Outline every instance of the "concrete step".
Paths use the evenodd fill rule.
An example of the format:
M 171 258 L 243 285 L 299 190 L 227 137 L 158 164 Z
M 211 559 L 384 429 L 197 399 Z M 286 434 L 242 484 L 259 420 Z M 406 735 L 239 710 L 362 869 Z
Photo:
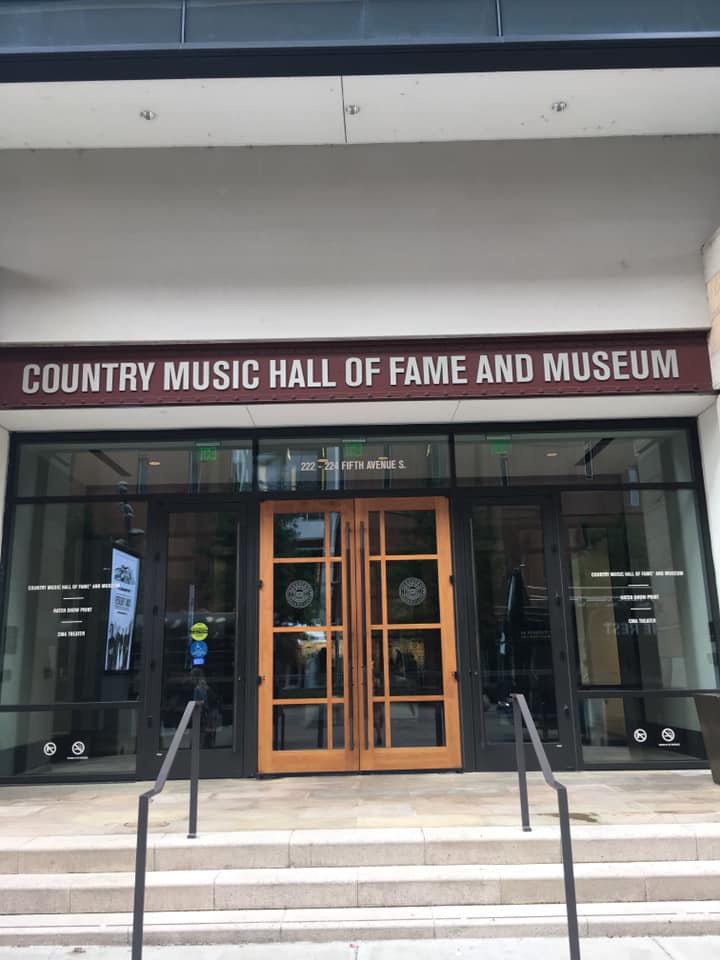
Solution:
M 371 907 L 423 907 L 464 904 L 474 905 L 563 903 L 564 895 L 562 867 L 558 864 L 463 865 L 459 864 L 352 867 L 296 867 L 275 869 L 207 870 L 199 862 L 194 870 L 152 871 L 147 876 L 146 906 L 149 911 L 316 909 Z M 578 863 L 575 868 L 577 897 L 580 902 L 637 903 L 660 901 L 697 901 L 720 898 L 720 861 L 693 860 L 620 863 Z M 131 910 L 134 874 L 117 872 L 78 874 L 8 874 L 0 876 L 0 908 L 5 915 L 28 915 L 40 909 L 47 914 L 117 913 Z
M 331 830 L 253 831 L 226 833 L 202 833 L 193 841 L 180 834 L 151 834 L 148 844 L 148 871 L 190 870 L 199 867 L 212 870 L 269 868 L 419 865 L 556 863 L 560 861 L 559 828 L 541 826 L 526 834 L 517 828 L 464 827 Z M 683 861 L 720 859 L 720 822 L 695 825 L 573 826 L 573 856 L 576 862 Z M 133 835 L 61 836 L 0 838 L 0 872 L 5 874 L 127 872 L 134 870 L 135 839 Z
M 566 937 L 566 915 L 564 906 L 551 904 L 478 906 L 452 905 L 417 908 L 406 907 L 287 910 L 150 912 L 145 917 L 144 940 L 146 944 L 196 944 L 200 945 L 313 941 L 317 942 L 447 938 Z M 581 937 L 634 936 L 694 936 L 720 934 L 720 901 L 686 902 L 647 902 L 639 904 L 594 903 L 578 905 L 579 930 Z M 20 915 L 4 918 L 0 931 L 0 946 L 129 944 L 131 936 L 131 917 L 129 913 Z

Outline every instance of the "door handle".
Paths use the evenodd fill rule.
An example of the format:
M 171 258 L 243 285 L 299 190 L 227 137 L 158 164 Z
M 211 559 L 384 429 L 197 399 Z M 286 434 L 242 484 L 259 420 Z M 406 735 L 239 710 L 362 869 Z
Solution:
M 367 634 L 366 588 L 365 565 L 365 523 L 361 520 L 359 533 L 360 539 L 361 602 L 361 625 L 361 663 L 363 687 L 363 714 L 362 719 L 364 735 L 365 750 L 369 750 L 369 741 L 368 690 L 366 656 Z
M 354 703 L 353 650 L 352 618 L 353 616 L 351 594 L 351 581 L 352 559 L 350 540 L 350 523 L 346 522 L 345 528 L 346 546 L 346 561 L 344 574 L 347 593 L 347 602 L 346 606 L 347 622 L 346 634 L 348 670 L 348 704 L 349 726 L 349 744 L 351 752 L 355 750 L 354 731 Z

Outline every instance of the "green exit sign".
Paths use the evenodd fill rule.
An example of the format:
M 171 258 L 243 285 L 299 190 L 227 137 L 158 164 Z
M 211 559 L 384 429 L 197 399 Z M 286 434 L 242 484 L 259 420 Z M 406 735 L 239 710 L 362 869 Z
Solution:
M 358 442 L 345 442 L 343 446 L 344 452 L 345 459 L 357 459 L 362 458 L 364 451 L 364 444 L 362 441 Z
M 198 449 L 199 462 L 213 462 L 217 461 L 218 453 L 218 446 L 200 446 Z

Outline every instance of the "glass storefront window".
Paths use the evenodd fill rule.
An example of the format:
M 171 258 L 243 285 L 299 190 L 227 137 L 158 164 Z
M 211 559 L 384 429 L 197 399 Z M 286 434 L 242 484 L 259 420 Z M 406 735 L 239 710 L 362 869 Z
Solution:
M 182 0 L 157 0 L 129 3 L 125 0 L 59 0 L 20 0 L 20 2 L 3 2 L 0 6 L 0 47 L 95 47 L 105 45 L 168 43 L 179 43 L 182 6 Z
M 691 0 L 687 2 L 672 0 L 598 0 L 592 2 L 573 0 L 502 0 L 503 29 L 506 36 L 594 35 L 630 34 L 650 32 L 665 33 L 703 31 L 720 30 L 720 12 L 716 0 Z
M 576 484 L 615 484 L 689 482 L 693 480 L 687 431 L 675 429 L 627 432 L 497 433 L 492 434 L 458 435 L 455 441 L 455 459 L 458 485 L 509 486 L 568 483 Z
M 450 480 L 448 440 L 446 436 L 410 437 L 388 437 L 357 438 L 301 438 L 261 440 L 258 446 L 258 484 L 261 491 L 352 491 L 447 486 Z
M 430 42 L 479 39 L 497 36 L 495 0 L 406 0 L 288 0 L 270 3 L 263 0 L 187 0 L 187 41 L 202 43 L 224 42 L 297 44 L 302 43 L 393 42 Z
M 22 711 L 0 711 L 0 778 L 9 778 L 14 776 L 52 778 L 63 780 L 101 775 L 134 775 L 137 744 L 137 710 L 133 708 L 119 709 L 61 708 L 52 710 Z
M 485 736 L 489 742 L 512 742 L 514 738 L 511 693 L 524 693 L 543 740 L 550 743 L 558 741 L 558 728 L 542 516 L 538 504 L 474 506 L 472 516 L 474 593 L 476 598 Z
M 675 761 L 706 761 L 706 753 L 693 697 L 626 697 L 592 698 L 581 700 L 581 729 L 583 758 L 586 763 L 595 764 L 671 763 Z
M 237 493 L 252 489 L 252 446 L 250 441 L 184 440 L 151 444 L 124 443 L 82 444 L 24 444 L 21 450 L 17 490 L 20 497 L 75 497 L 125 494 L 140 495 L 155 493 Z
M 0 702 L 4 705 L 74 702 L 135 700 L 139 697 L 138 679 L 143 633 L 143 588 L 146 505 L 119 502 L 24 504 L 16 506 L 9 555 L 9 587 L 2 647 L 2 680 L 0 684 Z
M 570 569 L 570 602 L 574 614 L 580 685 L 631 687 L 642 689 L 714 689 L 718 683 L 716 648 L 701 543 L 695 491 L 684 489 L 654 490 L 571 492 L 562 494 L 562 520 Z

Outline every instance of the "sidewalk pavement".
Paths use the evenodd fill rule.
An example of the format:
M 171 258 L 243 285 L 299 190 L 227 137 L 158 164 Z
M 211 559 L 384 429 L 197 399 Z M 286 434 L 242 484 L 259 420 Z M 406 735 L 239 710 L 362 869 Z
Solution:
M 271 944 L 145 947 L 143 960 L 530 960 L 569 960 L 568 940 L 551 938 L 529 938 L 525 939 L 441 940 L 405 940 L 374 942 L 355 942 Z M 720 955 L 720 936 L 701 937 L 595 938 L 581 940 L 581 960 L 682 960 L 709 960 Z M 130 960 L 130 947 L 49 947 L 4 948 L 2 960 Z

